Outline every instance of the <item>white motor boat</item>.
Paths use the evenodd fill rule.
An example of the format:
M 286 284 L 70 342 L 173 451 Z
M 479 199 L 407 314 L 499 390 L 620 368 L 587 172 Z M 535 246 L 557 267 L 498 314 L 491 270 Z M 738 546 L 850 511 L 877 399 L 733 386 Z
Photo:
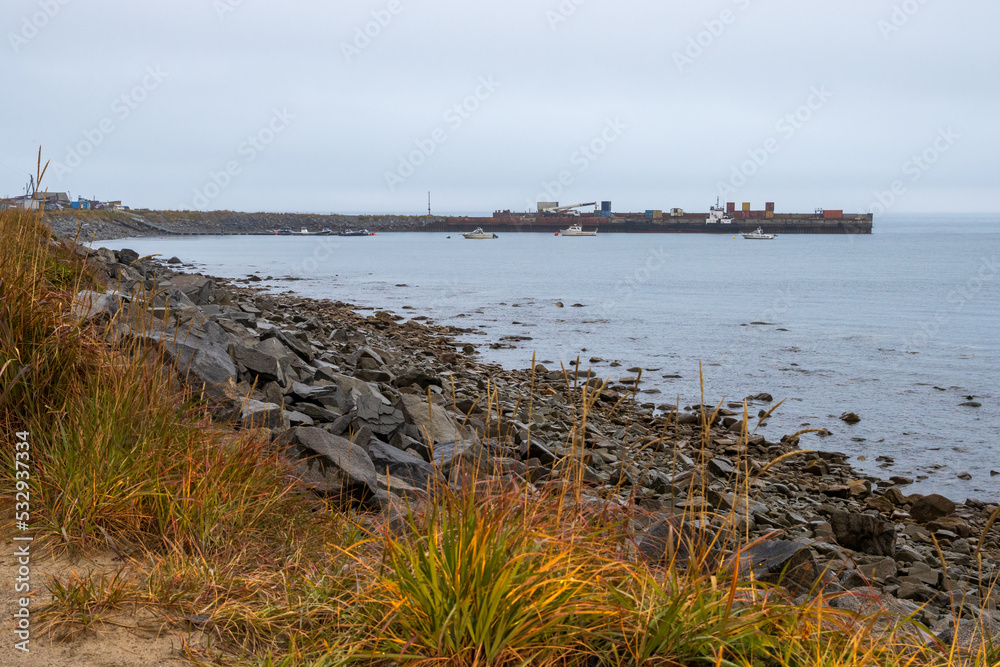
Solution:
M 747 239 L 758 240 L 770 240 L 775 238 L 775 234 L 765 234 L 762 229 L 759 225 L 755 231 L 746 233 L 742 233 L 743 238 Z
M 573 224 L 567 229 L 559 231 L 561 236 L 597 236 L 597 230 L 591 231 L 584 231 L 581 225 L 577 224 Z
M 467 239 L 478 239 L 476 240 L 494 239 L 498 238 L 497 234 L 485 232 L 480 228 L 478 228 L 472 232 L 463 233 L 462 236 Z

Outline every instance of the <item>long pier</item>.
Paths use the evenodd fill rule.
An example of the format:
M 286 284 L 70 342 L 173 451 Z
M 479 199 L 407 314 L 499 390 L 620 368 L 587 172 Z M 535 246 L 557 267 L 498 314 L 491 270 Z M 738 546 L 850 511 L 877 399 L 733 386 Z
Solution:
M 680 216 L 656 218 L 648 218 L 640 214 L 613 214 L 610 218 L 587 214 L 577 216 L 534 214 L 496 214 L 492 217 L 453 217 L 443 218 L 420 230 L 453 233 L 470 231 L 478 227 L 486 232 L 499 233 L 535 232 L 552 234 L 573 224 L 578 224 L 587 230 L 596 228 L 600 233 L 685 233 L 732 234 L 750 232 L 761 226 L 766 233 L 785 234 L 872 234 L 873 215 L 869 213 L 846 215 L 841 218 L 826 218 L 822 215 L 775 214 L 770 218 L 758 218 L 734 220 L 730 223 L 706 223 L 709 214 L 689 214 Z

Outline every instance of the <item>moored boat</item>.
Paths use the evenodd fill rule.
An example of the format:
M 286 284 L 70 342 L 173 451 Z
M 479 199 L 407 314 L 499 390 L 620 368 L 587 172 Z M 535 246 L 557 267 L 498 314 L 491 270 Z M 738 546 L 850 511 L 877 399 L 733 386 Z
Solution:
M 775 238 L 775 234 L 765 234 L 762 229 L 759 225 L 756 230 L 752 232 L 742 233 L 743 238 L 747 239 L 758 240 L 770 240 Z
M 581 225 L 575 223 L 568 228 L 559 232 L 561 236 L 597 236 L 597 230 L 591 231 L 584 231 Z
M 476 229 L 472 232 L 467 232 L 462 234 L 463 237 L 467 239 L 474 239 L 478 240 L 493 239 L 498 238 L 496 234 L 489 232 L 484 232 L 481 227 Z

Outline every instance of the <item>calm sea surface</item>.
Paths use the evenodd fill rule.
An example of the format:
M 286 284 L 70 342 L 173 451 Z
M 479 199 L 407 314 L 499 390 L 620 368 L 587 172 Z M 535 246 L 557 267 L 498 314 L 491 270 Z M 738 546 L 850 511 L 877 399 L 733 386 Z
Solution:
M 493 241 L 465 241 L 459 235 L 403 233 L 354 238 L 253 236 L 152 238 L 105 241 L 98 245 L 178 257 L 215 276 L 298 277 L 300 281 L 271 280 L 263 285 L 312 297 L 337 299 L 482 331 L 463 339 L 480 345 L 483 358 L 511 367 L 529 367 L 533 352 L 552 369 L 579 357 L 585 368 L 591 356 L 607 360 L 592 365 L 599 374 L 615 379 L 635 375 L 626 369 L 643 367 L 643 389 L 662 392 L 641 394 L 644 401 L 688 405 L 699 401 L 699 361 L 704 367 L 706 402 L 733 401 L 764 391 L 786 401 L 761 432 L 771 440 L 806 427 L 830 429 L 832 437 L 804 436 L 803 447 L 847 452 L 858 469 L 885 477 L 896 474 L 918 478 L 909 491 L 944 493 L 955 500 L 1000 498 L 1000 444 L 1000 215 L 898 216 L 878 217 L 872 236 L 780 236 L 772 241 L 749 241 L 731 236 L 606 234 L 593 238 L 565 238 L 539 234 L 505 234 Z M 837 418 L 845 411 L 855 411 L 863 421 L 850 427 Z M 960 407 L 971 395 L 981 408 Z M 489 349 L 492 343 L 513 344 L 515 349 Z M 531 338 L 511 343 L 509 336 Z

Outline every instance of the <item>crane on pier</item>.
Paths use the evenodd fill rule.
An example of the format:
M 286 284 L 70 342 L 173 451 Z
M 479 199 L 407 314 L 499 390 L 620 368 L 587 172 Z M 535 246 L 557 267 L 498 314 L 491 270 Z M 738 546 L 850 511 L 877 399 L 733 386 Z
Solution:
M 590 202 L 588 203 L 584 203 L 572 205 L 551 207 L 542 209 L 541 213 L 548 214 L 556 214 L 572 216 L 578 216 L 581 214 L 576 209 L 588 206 L 594 206 L 596 214 L 599 210 L 599 204 L 596 202 Z

